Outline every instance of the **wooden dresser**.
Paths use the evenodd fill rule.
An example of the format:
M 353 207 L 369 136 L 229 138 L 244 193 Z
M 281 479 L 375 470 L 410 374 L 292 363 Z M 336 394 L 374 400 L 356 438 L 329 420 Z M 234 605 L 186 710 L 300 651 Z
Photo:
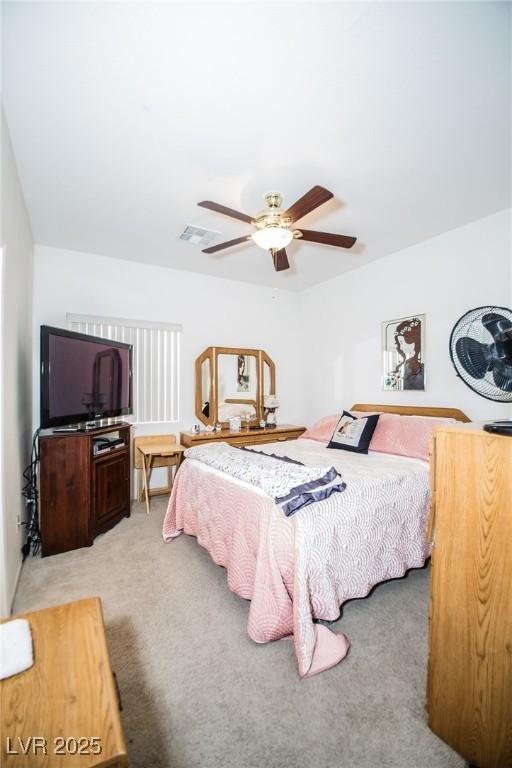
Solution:
M 510 768 L 512 764 L 512 437 L 491 435 L 475 424 L 437 428 L 432 445 L 433 535 L 427 700 L 429 723 L 432 730 L 471 764 L 480 768 Z
M 254 429 L 243 429 L 239 432 L 231 432 L 227 430 L 208 432 L 202 432 L 198 434 L 190 432 L 182 432 L 180 436 L 180 443 L 186 448 L 214 441 L 223 441 L 233 445 L 241 446 L 280 442 L 297 439 L 305 431 L 306 427 L 291 425 L 279 425 L 274 428 Z
M 0 682 L 1 720 L 0 765 L 7 767 L 39 766 L 93 768 L 123 768 L 129 764 L 121 723 L 117 687 L 112 671 L 99 598 L 89 598 L 18 616 L 30 622 L 35 662 L 32 667 Z

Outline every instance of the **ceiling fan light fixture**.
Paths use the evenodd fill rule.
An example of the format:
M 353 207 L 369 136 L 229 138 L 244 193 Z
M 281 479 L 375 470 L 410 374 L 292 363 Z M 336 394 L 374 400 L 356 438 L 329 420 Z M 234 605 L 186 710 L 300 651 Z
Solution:
M 268 226 L 254 232 L 252 235 L 254 242 L 260 247 L 266 250 L 280 250 L 287 247 L 293 238 L 293 234 L 291 230 L 285 227 L 275 226 Z

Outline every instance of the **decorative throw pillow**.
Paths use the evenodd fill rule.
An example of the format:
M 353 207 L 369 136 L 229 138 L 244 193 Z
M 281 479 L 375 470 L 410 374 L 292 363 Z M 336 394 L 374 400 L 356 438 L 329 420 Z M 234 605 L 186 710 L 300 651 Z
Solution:
M 380 415 L 373 415 L 356 418 L 346 411 L 343 411 L 342 415 L 337 424 L 330 441 L 327 447 L 361 453 L 368 453 L 368 449 Z

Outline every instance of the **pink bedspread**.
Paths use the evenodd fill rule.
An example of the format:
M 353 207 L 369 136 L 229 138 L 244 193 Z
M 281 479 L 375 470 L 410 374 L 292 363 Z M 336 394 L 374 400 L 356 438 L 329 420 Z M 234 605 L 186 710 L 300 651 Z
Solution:
M 344 600 L 365 596 L 377 582 L 403 575 L 409 568 L 422 566 L 429 552 L 424 534 L 429 502 L 427 465 L 423 462 L 379 454 L 364 456 L 332 451 L 310 440 L 299 440 L 280 445 L 273 444 L 260 449 L 291 456 L 314 466 L 324 466 L 327 452 L 347 483 L 347 490 L 301 510 L 287 519 L 268 497 L 258 489 L 189 458 L 178 472 L 164 522 L 163 535 L 167 542 L 183 532 L 196 536 L 200 544 L 207 549 L 216 563 L 226 568 L 229 589 L 250 601 L 248 634 L 256 642 L 263 643 L 293 634 L 299 673 L 303 677 L 315 674 L 336 664 L 347 654 L 349 643 L 344 634 L 335 634 L 314 619 L 335 620 Z

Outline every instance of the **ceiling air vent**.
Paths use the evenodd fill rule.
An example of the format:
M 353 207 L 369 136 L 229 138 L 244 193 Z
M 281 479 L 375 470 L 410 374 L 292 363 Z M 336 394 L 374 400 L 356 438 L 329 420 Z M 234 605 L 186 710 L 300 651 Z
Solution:
M 199 227 L 191 225 L 188 225 L 180 236 L 180 240 L 188 242 L 195 245 L 199 245 L 202 247 L 206 247 L 212 244 L 221 233 L 213 230 L 209 230 Z

